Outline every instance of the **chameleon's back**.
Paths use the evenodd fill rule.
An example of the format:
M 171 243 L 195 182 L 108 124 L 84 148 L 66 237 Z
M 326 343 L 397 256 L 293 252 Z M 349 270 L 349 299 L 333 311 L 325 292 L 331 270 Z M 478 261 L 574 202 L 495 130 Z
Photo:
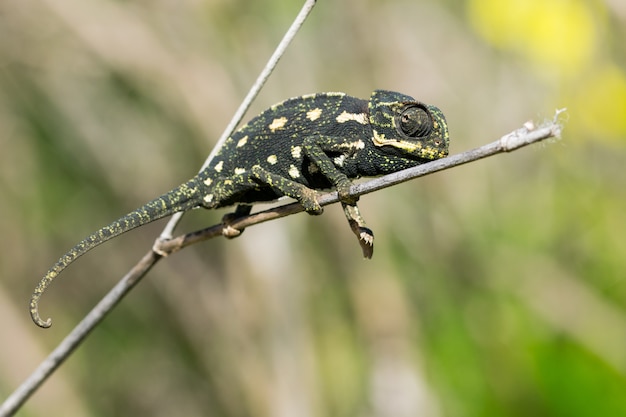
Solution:
M 326 137 L 330 141 L 336 137 L 364 139 L 371 136 L 371 130 L 367 119 L 368 111 L 368 101 L 349 96 L 343 93 L 320 93 L 293 98 L 274 105 L 254 118 L 229 138 L 204 172 L 204 176 L 227 178 L 241 173 L 253 166 L 258 165 L 274 173 L 294 180 L 310 188 L 319 189 L 331 188 L 332 184 L 321 174 L 306 156 L 303 147 L 304 136 Z M 259 192 L 248 191 L 245 197 L 248 202 L 273 200 L 280 196 L 266 188 Z
M 229 138 L 207 168 L 200 174 L 203 178 L 224 179 L 243 174 L 255 166 L 313 189 L 328 189 L 334 185 L 307 153 L 312 145 L 309 139 L 331 159 L 334 167 L 348 178 L 382 175 L 445 156 L 448 151 L 448 136 L 446 123 L 442 113 L 436 107 L 425 105 L 404 94 L 382 90 L 375 90 L 368 101 L 340 93 L 320 93 L 293 98 L 273 106 L 254 118 Z M 267 185 L 256 187 L 248 187 L 211 207 L 221 207 L 233 204 L 274 200 L 283 195 Z M 400 119 L 405 108 L 423 111 L 423 126 L 411 125 L 412 132 L 402 132 Z

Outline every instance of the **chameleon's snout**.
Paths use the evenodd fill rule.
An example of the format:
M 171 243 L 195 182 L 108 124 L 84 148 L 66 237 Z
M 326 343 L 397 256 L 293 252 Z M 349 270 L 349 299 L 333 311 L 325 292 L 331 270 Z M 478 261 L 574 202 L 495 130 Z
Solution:
M 449 154 L 449 142 L 450 142 L 447 124 L 445 117 L 440 109 L 429 104 L 427 107 L 430 113 L 432 122 L 432 130 L 430 136 L 430 142 L 433 152 L 433 159 L 443 158 Z

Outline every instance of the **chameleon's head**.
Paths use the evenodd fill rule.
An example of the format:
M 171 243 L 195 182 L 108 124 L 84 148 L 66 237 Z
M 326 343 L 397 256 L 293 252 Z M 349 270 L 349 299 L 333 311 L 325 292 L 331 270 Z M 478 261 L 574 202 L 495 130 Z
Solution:
M 408 96 L 394 92 L 382 90 L 377 90 L 372 93 L 369 103 L 370 123 L 373 130 L 373 141 L 376 146 L 383 147 L 389 147 L 395 152 L 418 159 L 431 160 L 438 159 L 448 155 L 449 147 L 449 138 L 447 124 L 443 113 L 436 107 L 419 102 Z

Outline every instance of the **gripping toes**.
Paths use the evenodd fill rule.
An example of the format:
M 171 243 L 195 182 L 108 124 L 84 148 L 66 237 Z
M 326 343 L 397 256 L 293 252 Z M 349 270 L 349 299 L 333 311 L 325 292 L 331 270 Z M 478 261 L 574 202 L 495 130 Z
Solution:
M 316 191 L 307 187 L 303 187 L 301 191 L 298 199 L 301 205 L 302 205 L 306 212 L 312 215 L 319 215 L 323 213 L 323 209 L 320 205 L 317 200 L 317 195 Z
M 244 229 L 238 229 L 232 226 L 231 222 L 232 223 L 240 217 L 233 213 L 226 213 L 222 218 L 222 224 L 223 226 L 222 231 L 222 235 L 230 240 L 239 236 L 243 233 Z
M 230 239 L 237 237 L 241 235 L 245 229 L 240 229 L 233 227 L 232 223 L 241 218 L 250 214 L 252 207 L 251 205 L 240 204 L 236 206 L 235 212 L 225 214 L 222 218 L 222 235 L 227 238 Z
M 359 196 L 350 196 L 350 189 L 352 184 L 348 181 L 338 183 L 337 187 L 338 197 L 341 202 L 351 206 L 355 206 L 359 199 Z

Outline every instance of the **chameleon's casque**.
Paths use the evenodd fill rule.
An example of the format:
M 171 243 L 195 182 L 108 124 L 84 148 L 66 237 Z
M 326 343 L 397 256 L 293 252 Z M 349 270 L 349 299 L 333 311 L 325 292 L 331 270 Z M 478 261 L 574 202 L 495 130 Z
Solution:
M 52 322 L 41 320 L 38 311 L 38 302 L 42 294 L 55 277 L 76 259 L 99 244 L 132 229 L 177 212 L 199 207 L 210 209 L 236 205 L 235 216 L 249 214 L 253 203 L 274 200 L 283 196 L 294 198 L 310 213 L 318 214 L 323 211 L 316 198 L 316 190 L 336 188 L 343 206 L 345 215 L 363 250 L 364 256 L 371 257 L 373 252 L 373 233 L 365 224 L 356 205 L 357 198 L 350 196 L 351 179 L 363 176 L 376 176 L 391 173 L 448 155 L 449 139 L 446 121 L 442 112 L 436 107 L 419 102 L 411 97 L 391 91 L 375 90 L 368 101 L 339 93 L 324 93 L 307 95 L 290 99 L 269 108 L 233 134 L 210 162 L 209 166 L 187 182 L 124 216 L 87 237 L 59 259 L 42 279 L 34 291 L 30 301 L 30 312 L 35 324 L 48 328 Z M 230 228 L 229 236 L 237 235 Z

